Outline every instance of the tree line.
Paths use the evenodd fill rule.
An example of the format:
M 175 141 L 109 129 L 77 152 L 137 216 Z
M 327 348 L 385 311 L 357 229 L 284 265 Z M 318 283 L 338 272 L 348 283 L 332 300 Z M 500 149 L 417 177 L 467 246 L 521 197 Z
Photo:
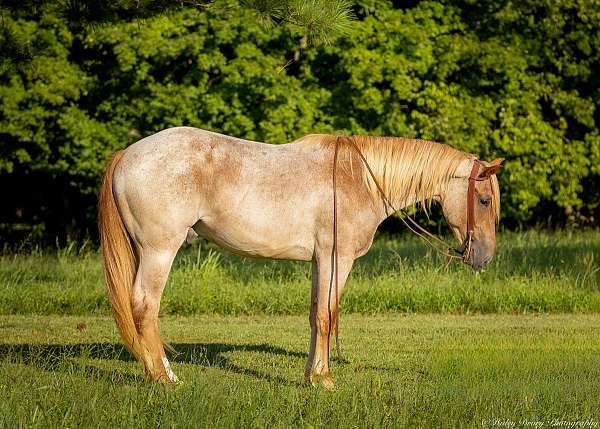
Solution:
M 26 236 L 42 241 L 95 236 L 96 194 L 105 162 L 112 153 L 149 134 L 171 126 L 190 125 L 245 138 L 281 144 L 312 132 L 405 136 L 440 141 L 488 159 L 506 157 L 505 169 L 500 176 L 504 226 L 512 228 L 524 225 L 581 226 L 597 224 L 600 201 L 600 73 L 600 2 L 596 0 L 550 0 L 496 1 L 452 0 L 396 2 L 381 0 L 366 0 L 351 4 L 355 20 L 340 33 L 332 22 L 331 37 L 321 21 L 319 36 L 325 43 L 312 43 L 306 36 L 311 23 L 281 19 L 271 26 L 253 9 L 228 1 L 219 7 L 184 5 L 160 13 L 130 14 L 108 10 L 106 20 L 76 19 L 64 11 L 64 3 L 73 8 L 78 2 L 9 2 L 2 6 L 0 72 L 0 187 L 4 196 L 0 211 L 0 234 L 5 242 L 19 240 Z

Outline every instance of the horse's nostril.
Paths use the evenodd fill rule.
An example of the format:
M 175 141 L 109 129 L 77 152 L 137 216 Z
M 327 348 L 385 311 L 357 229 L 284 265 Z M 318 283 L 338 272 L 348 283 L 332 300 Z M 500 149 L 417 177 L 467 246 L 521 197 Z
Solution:
M 487 256 L 484 258 L 480 258 L 475 254 L 474 254 L 471 260 L 471 264 L 474 269 L 479 270 L 483 269 L 484 268 L 491 262 L 493 255 Z

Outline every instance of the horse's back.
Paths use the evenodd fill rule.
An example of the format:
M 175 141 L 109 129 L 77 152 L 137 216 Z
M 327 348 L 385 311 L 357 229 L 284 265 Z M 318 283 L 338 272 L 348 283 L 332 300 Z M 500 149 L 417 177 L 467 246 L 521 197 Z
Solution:
M 247 140 L 192 127 L 176 127 L 163 130 L 138 141 L 127 148 L 124 156 L 123 165 L 135 165 L 137 169 L 158 168 L 162 169 L 166 167 L 181 168 L 200 162 L 205 167 L 209 164 L 218 164 L 234 173 L 242 174 L 246 171 L 250 171 L 255 176 L 262 172 L 269 175 L 275 170 L 285 167 L 289 169 L 302 168 L 298 163 L 310 162 L 314 165 L 316 151 L 311 152 L 308 148 L 317 146 L 306 143 L 304 138 L 288 144 L 270 144 Z
M 126 149 L 125 157 L 140 163 L 149 163 L 168 160 L 170 162 L 190 162 L 196 157 L 220 148 L 243 147 L 249 145 L 261 145 L 261 143 L 245 140 L 193 127 L 176 127 L 163 130 L 139 140 Z

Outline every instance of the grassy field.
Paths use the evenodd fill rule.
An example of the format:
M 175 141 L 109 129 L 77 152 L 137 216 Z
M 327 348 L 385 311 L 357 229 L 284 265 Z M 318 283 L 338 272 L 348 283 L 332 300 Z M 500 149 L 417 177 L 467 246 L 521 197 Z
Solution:
M 379 236 L 371 252 L 356 263 L 344 296 L 341 332 L 350 364 L 333 364 L 337 391 L 329 392 L 302 384 L 309 334 L 307 315 L 310 284 L 308 264 L 244 259 L 218 250 L 204 242 L 183 249 L 178 256 L 163 299 L 162 324 L 165 337 L 177 350 L 170 358 L 183 383 L 174 389 L 145 383 L 140 368 L 121 345 L 106 302 L 98 253 L 85 244 L 51 251 L 32 248 L 0 257 L 0 427 L 510 427 L 600 427 L 600 229 L 574 233 L 502 233 L 493 266 L 481 274 L 455 263 L 446 268 L 444 261 L 411 236 L 394 239 Z M 88 327 L 81 331 L 75 327 L 83 321 Z
M 379 237 L 370 252 L 356 263 L 344 294 L 343 311 L 348 313 L 378 314 L 384 312 L 501 313 L 554 312 L 600 312 L 600 229 L 578 232 L 545 232 L 503 233 L 499 235 L 497 255 L 490 268 L 482 273 L 475 273 L 467 267 L 454 263 L 445 268 L 445 261 L 433 253 L 418 239 L 408 235 L 393 240 L 385 236 Z M 308 263 L 254 260 L 221 252 L 204 241 L 180 250 L 163 298 L 161 314 L 186 315 L 210 314 L 249 315 L 272 314 L 307 314 L 310 284 Z M 109 315 L 98 254 L 85 244 L 52 251 L 35 249 L 0 255 L 0 314 L 42 314 Z
M 347 315 L 343 320 L 343 341 L 351 363 L 333 365 L 337 391 L 331 392 L 301 384 L 309 333 L 305 316 L 227 316 L 165 317 L 162 321 L 166 335 L 178 352 L 170 358 L 183 383 L 175 388 L 144 384 L 140 369 L 121 346 L 111 319 L 103 317 L 0 316 L 0 427 L 8 427 L 342 427 L 497 427 L 499 422 L 513 422 L 516 427 L 528 427 L 525 422 L 568 423 L 588 421 L 600 426 L 600 315 L 412 315 L 388 314 L 379 316 Z M 81 332 L 75 328 L 79 322 L 86 321 L 88 328 Z

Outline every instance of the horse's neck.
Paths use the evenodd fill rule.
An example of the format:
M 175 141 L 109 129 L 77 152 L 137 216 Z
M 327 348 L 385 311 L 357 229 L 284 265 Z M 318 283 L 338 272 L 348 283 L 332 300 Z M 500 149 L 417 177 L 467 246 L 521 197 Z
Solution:
M 408 198 L 400 199 L 393 203 L 393 209 L 386 214 L 386 217 L 395 213 L 393 210 L 394 209 L 397 211 L 405 210 L 415 206 L 419 207 L 419 206 L 428 208 L 433 204 L 441 201 L 441 195 L 435 195 L 432 197 L 426 199 L 422 201 L 417 198 Z
M 440 202 L 444 191 L 443 186 L 440 184 L 430 192 L 423 194 L 417 190 L 417 192 L 408 192 L 407 189 L 389 189 L 385 192 L 385 197 L 381 196 L 381 192 L 377 192 L 377 197 L 384 200 L 384 203 L 387 203 L 388 209 L 384 216 L 392 215 L 394 211 L 398 211 L 409 208 L 418 204 L 428 206 L 436 202 Z M 415 170 L 409 174 L 404 173 L 404 181 L 408 184 L 421 183 L 424 176 L 427 172 Z M 375 176 L 380 188 L 384 189 L 385 178 L 381 176 Z M 392 168 L 386 165 L 384 171 L 400 171 L 400 169 Z M 391 181 L 392 177 L 387 179 Z M 396 177 L 392 180 L 398 180 Z

